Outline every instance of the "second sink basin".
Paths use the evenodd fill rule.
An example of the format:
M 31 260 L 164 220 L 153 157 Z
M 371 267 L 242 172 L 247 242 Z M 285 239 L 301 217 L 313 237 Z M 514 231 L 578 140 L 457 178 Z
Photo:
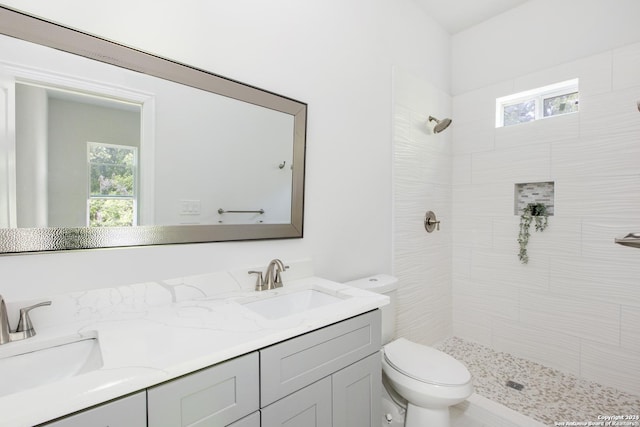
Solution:
M 2 345 L 12 347 L 0 349 L 0 397 L 85 373 L 102 367 L 103 363 L 98 338 L 81 338 L 75 337 L 71 340 L 50 342 L 42 342 L 35 346 L 25 341 Z
M 280 295 L 242 304 L 247 308 L 268 319 L 278 319 L 319 307 L 343 301 L 341 298 L 313 289 L 309 289 L 296 292 Z

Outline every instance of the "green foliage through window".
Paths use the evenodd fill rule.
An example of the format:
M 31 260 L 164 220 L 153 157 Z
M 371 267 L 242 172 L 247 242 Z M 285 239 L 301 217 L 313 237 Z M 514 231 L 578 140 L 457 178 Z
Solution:
M 90 177 L 89 188 L 89 226 L 93 227 L 110 226 L 133 226 L 136 222 L 136 180 L 137 148 L 129 146 L 94 143 L 88 143 L 88 156 Z
M 134 222 L 134 217 L 133 200 L 113 199 L 97 199 L 91 198 L 89 206 L 89 219 L 91 227 L 105 227 L 128 226 L 132 226 Z

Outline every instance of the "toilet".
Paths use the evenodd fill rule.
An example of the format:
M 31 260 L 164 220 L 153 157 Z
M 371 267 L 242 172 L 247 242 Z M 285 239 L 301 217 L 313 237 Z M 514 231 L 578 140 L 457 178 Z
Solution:
M 393 339 L 395 327 L 397 278 L 382 274 L 345 283 L 348 285 L 389 296 L 391 300 L 390 304 L 381 308 L 382 314 L 382 356 L 383 384 L 386 389 L 383 393 L 383 408 L 390 406 L 390 399 L 398 405 L 403 405 L 406 400 L 406 411 L 404 418 L 404 427 L 450 427 L 449 407 L 467 399 L 473 392 L 472 378 L 465 366 L 454 358 L 436 349 L 410 341 L 404 338 Z M 382 426 L 398 425 L 392 413 L 384 413 Z M 399 410 L 396 415 L 404 411 Z

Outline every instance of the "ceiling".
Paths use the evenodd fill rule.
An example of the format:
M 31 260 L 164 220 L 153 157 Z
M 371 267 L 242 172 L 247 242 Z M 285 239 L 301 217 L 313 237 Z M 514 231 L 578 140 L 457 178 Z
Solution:
M 415 0 L 426 12 L 446 29 L 450 34 L 454 34 L 464 30 L 522 4 L 529 0 Z

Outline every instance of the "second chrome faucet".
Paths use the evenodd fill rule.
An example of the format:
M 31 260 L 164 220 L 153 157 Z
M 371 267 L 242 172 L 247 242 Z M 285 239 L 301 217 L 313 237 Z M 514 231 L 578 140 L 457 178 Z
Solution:
M 282 287 L 283 283 L 281 275 L 287 268 L 280 259 L 274 259 L 269 263 L 263 279 L 262 271 L 249 271 L 248 274 L 257 274 L 255 290 L 257 291 L 268 290 Z

